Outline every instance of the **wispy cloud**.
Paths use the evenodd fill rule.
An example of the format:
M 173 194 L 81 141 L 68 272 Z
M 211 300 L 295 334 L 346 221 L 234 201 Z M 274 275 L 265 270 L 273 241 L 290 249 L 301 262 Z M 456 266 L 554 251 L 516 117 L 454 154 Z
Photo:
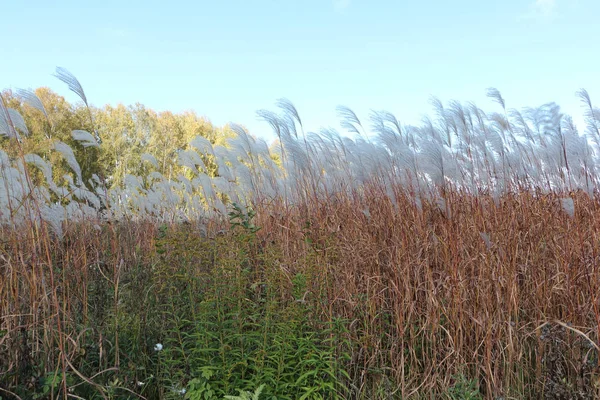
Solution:
M 346 9 L 350 6 L 351 0 L 332 0 L 333 6 L 335 11 L 340 12 Z
M 553 20 L 557 15 L 557 0 L 534 0 L 534 2 L 530 4 L 529 11 L 525 14 L 521 15 L 520 19 L 534 20 L 545 21 Z

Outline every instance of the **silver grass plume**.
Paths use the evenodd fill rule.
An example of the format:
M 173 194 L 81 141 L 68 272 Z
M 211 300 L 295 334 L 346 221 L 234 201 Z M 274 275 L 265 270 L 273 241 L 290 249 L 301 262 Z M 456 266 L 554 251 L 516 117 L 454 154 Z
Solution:
M 17 89 L 16 92 L 17 97 L 24 103 L 38 110 L 43 114 L 50 125 L 52 125 L 51 121 L 45 107 L 42 102 L 32 89 Z
M 62 155 L 73 172 L 75 173 L 79 183 L 82 182 L 82 177 L 81 168 L 75 157 L 73 150 L 66 144 L 60 141 L 56 142 L 52 147 Z
M 562 209 L 569 217 L 573 218 L 574 216 L 575 208 L 573 199 L 569 197 L 565 198 L 561 198 L 560 200 Z
M 87 98 L 83 89 L 77 78 L 66 69 L 61 67 L 57 67 L 54 76 L 63 82 L 67 84 L 69 89 L 76 94 L 83 101 L 85 105 L 89 107 L 88 103 Z
M 587 90 L 582 88 L 577 93 L 586 110 L 584 115 L 585 115 L 586 122 L 589 133 L 599 138 L 600 138 L 600 109 L 594 107 L 592 103 L 591 99 Z
M 18 111 L 11 108 L 4 108 L 4 110 L 0 110 L 0 136 L 6 136 L 9 138 L 13 138 L 20 139 L 19 131 L 25 135 L 29 135 L 29 131 L 23 118 Z
M 340 124 L 341 127 L 350 132 L 358 134 L 359 136 L 366 137 L 363 127 L 360 120 L 353 110 L 346 106 L 339 105 L 336 109 L 339 118 L 341 119 Z
M 284 112 L 295 120 L 301 128 L 303 132 L 303 128 L 302 121 L 298 112 L 296 108 L 293 104 L 292 102 L 287 99 L 283 98 L 277 100 L 276 105 L 283 110 L 284 110 Z
M 24 158 L 25 162 L 32 164 L 39 168 L 43 175 L 46 181 L 49 186 L 53 186 L 54 184 L 52 176 L 52 168 L 50 164 L 39 156 L 38 154 L 25 154 Z
M 214 152 L 212 144 L 208 139 L 202 136 L 198 135 L 190 141 L 190 145 L 200 152 L 204 154 L 209 154 L 214 156 Z
M 141 158 L 141 161 L 149 162 L 151 164 L 156 168 L 158 168 L 158 162 L 156 158 L 151 154 L 147 153 L 143 153 L 140 158 Z
M 88 111 L 88 115 L 90 119 L 92 126 L 94 126 L 94 119 L 83 88 L 77 78 L 70 72 L 66 69 L 61 67 L 57 67 L 54 76 L 66 84 L 70 90 L 76 94 L 84 103 Z M 94 133 L 95 138 L 98 143 L 101 143 L 101 139 L 96 129 Z
M 91 147 L 99 147 L 99 145 L 95 139 L 89 132 L 82 130 L 73 130 L 72 133 L 72 138 L 81 144 L 84 148 Z

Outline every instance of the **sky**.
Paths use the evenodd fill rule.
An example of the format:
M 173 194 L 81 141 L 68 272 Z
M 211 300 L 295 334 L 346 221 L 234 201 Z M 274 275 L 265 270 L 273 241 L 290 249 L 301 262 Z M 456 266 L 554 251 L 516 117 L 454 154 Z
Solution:
M 487 87 L 498 87 L 510 109 L 537 106 L 554 100 L 580 124 L 583 112 L 575 92 L 584 87 L 600 105 L 599 0 L 219 0 L 165 0 L 41 1 L 0 0 L 2 47 L 0 69 L 0 88 L 34 88 L 46 85 L 74 102 L 78 98 L 52 75 L 58 66 L 68 69 L 79 79 L 91 104 L 96 106 L 141 103 L 158 111 L 195 111 L 219 126 L 232 121 L 246 126 L 253 135 L 273 139 L 268 123 L 259 120 L 255 112 L 260 109 L 276 110 L 275 100 L 286 97 L 296 105 L 307 131 L 317 131 L 322 127 L 340 127 L 335 108 L 340 104 L 352 108 L 365 123 L 371 110 L 388 110 L 405 124 L 418 124 L 422 117 L 432 112 L 429 99 L 472 101 L 486 111 L 498 111 L 499 106 L 485 96 Z

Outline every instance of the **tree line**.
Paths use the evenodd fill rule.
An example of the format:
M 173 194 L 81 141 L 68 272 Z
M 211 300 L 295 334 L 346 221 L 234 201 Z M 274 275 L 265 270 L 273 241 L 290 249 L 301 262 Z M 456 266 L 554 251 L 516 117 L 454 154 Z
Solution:
M 142 176 L 147 174 L 149 167 L 167 177 L 174 177 L 185 171 L 177 162 L 179 151 L 188 149 L 190 140 L 198 136 L 206 137 L 213 145 L 224 145 L 227 139 L 235 135 L 228 125 L 221 127 L 214 126 L 210 121 L 193 111 L 186 111 L 178 113 L 167 111 L 158 112 L 139 103 L 127 106 L 122 104 L 88 108 L 83 102 L 70 103 L 65 98 L 46 87 L 42 87 L 33 91 L 41 102 L 42 107 L 33 107 L 16 91 L 8 89 L 2 92 L 2 97 L 6 107 L 17 111 L 22 117 L 29 134 L 21 135 L 18 142 L 0 134 L 0 146 L 9 156 L 17 158 L 20 146 L 24 154 L 35 153 L 47 160 L 56 168 L 54 175 L 56 180 L 62 180 L 68 168 L 59 155 L 51 151 L 53 143 L 62 141 L 71 147 L 81 167 L 83 180 L 87 183 L 94 174 L 102 178 L 109 186 L 120 185 L 127 174 Z M 101 145 L 86 147 L 72 137 L 73 130 L 83 130 L 89 132 L 99 139 Z M 150 154 L 157 160 L 157 166 L 143 162 L 142 154 Z M 210 160 L 205 160 L 208 172 L 214 174 L 216 167 L 211 168 Z

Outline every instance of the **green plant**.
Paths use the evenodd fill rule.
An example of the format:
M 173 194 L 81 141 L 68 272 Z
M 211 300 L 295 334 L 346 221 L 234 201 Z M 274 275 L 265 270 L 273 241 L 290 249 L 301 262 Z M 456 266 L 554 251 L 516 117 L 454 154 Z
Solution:
M 72 385 L 74 381 L 73 377 L 69 374 L 64 375 L 61 373 L 49 373 L 40 379 L 38 390 L 35 391 L 37 392 L 33 395 L 33 399 L 44 399 L 49 397 L 53 397 L 57 396 L 62 384 L 63 380 L 67 382 L 67 385 Z
M 449 388 L 448 392 L 448 396 L 453 400 L 483 400 L 483 397 L 480 392 L 478 386 L 476 379 L 469 379 L 463 375 L 459 375 L 455 377 L 455 382 L 452 387 Z
M 261 229 L 258 227 L 252 222 L 255 216 L 256 216 L 256 212 L 252 208 L 248 206 L 245 210 L 240 205 L 236 203 L 232 203 L 233 210 L 228 214 L 231 226 L 234 227 L 238 226 L 243 228 L 251 233 L 255 233 Z
M 194 400 L 208 400 L 217 399 L 216 395 L 215 390 L 211 388 L 210 380 L 214 375 L 214 371 L 209 368 L 201 368 L 201 376 L 193 379 L 188 383 L 187 387 L 187 391 L 185 395 L 185 399 Z
M 237 390 L 239 391 L 239 395 L 235 396 L 231 395 L 227 395 L 223 398 L 229 400 L 259 400 L 261 394 L 266 385 L 262 384 L 253 392 L 246 391 L 242 390 Z

